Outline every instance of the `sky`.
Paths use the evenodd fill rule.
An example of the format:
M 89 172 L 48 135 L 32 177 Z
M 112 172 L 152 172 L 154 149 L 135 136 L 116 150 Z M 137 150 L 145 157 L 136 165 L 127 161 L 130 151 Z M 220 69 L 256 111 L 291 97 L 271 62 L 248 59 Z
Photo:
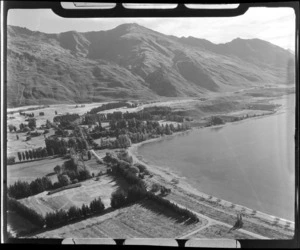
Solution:
M 274 8 L 258 7 L 252 7 L 243 15 L 235 17 L 228 17 L 184 18 L 83 18 L 65 18 L 58 16 L 51 10 L 39 9 L 30 10 L 10 9 L 8 15 L 8 24 L 27 28 L 31 30 L 49 33 L 58 33 L 73 30 L 80 32 L 104 30 L 112 29 L 121 24 L 126 23 L 137 23 L 148 28 L 162 33 L 168 35 L 173 35 L 179 37 L 185 36 L 186 37 L 191 36 L 206 39 L 214 43 L 224 43 L 229 42 L 238 37 L 245 39 L 259 38 L 268 41 L 285 49 L 289 49 L 295 52 L 295 14 L 293 8 L 281 7 Z

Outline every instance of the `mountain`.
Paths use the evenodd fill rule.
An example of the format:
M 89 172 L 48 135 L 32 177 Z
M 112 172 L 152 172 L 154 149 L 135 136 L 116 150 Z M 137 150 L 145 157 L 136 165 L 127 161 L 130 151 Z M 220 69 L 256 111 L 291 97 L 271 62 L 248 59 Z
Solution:
M 247 40 L 238 38 L 228 43 L 222 44 L 215 44 L 206 40 L 192 37 L 180 38 L 173 36 L 168 36 L 141 26 L 135 23 L 121 25 L 111 30 L 80 33 L 75 31 L 71 31 L 57 34 L 48 34 L 15 26 L 8 26 L 7 33 L 8 44 L 7 49 L 7 68 L 8 72 L 7 93 L 8 107 L 38 104 L 69 103 L 95 102 L 99 101 L 125 98 L 130 99 L 156 99 L 162 97 L 182 97 L 189 96 L 194 97 L 216 92 L 234 91 L 240 89 L 255 86 L 290 84 L 294 83 L 294 55 L 290 52 L 268 42 L 257 39 L 251 39 Z

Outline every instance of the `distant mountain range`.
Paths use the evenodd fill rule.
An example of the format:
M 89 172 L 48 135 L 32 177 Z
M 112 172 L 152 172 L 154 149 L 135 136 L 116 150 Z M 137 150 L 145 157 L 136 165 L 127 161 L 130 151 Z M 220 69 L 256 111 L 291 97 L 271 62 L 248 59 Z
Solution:
M 8 43 L 7 53 L 8 59 L 8 74 L 7 93 L 8 107 L 38 104 L 71 103 L 93 102 L 116 99 L 156 99 L 162 97 L 197 97 L 213 92 L 233 91 L 254 86 L 275 85 L 283 84 L 288 85 L 294 83 L 294 55 L 289 51 L 265 41 L 258 39 L 242 39 L 238 38 L 228 43 L 216 44 L 204 39 L 169 36 L 133 23 L 123 24 L 111 30 L 80 33 L 75 31 L 71 31 L 57 34 L 48 34 L 15 26 L 9 26 L 7 31 Z

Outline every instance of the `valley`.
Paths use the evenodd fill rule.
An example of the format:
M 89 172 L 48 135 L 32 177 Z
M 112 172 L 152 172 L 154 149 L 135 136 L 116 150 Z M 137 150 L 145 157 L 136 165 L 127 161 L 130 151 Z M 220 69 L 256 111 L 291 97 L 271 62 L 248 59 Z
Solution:
M 109 30 L 83 32 L 71 31 L 59 33 L 45 33 L 16 26 L 7 26 L 7 84 L 5 88 L 7 99 L 5 134 L 7 153 L 6 166 L 8 233 L 13 238 L 160 238 L 290 239 L 294 238 L 294 190 L 293 139 L 295 96 L 295 55 L 289 51 L 261 39 L 245 39 L 237 38 L 224 44 L 215 44 L 207 40 L 193 37 L 176 37 L 163 34 L 134 23 L 126 23 Z

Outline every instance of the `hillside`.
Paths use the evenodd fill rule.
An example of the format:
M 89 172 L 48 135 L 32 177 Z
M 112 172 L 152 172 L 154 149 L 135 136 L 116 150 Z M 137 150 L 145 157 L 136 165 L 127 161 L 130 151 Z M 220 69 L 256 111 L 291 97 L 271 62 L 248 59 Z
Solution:
M 289 84 L 294 83 L 294 55 L 290 52 L 265 41 L 257 39 L 246 40 L 238 38 L 226 44 L 213 44 L 207 40 L 190 37 L 186 38 L 179 38 L 162 34 L 134 23 L 132 24 L 123 24 L 111 30 L 80 33 L 75 31 L 71 31 L 58 34 L 48 34 L 10 25 L 7 30 L 8 44 L 7 52 L 8 60 L 8 76 L 7 93 L 8 107 L 38 104 L 69 103 L 95 102 L 114 99 L 155 99 L 163 97 L 194 97 L 216 92 L 232 91 L 257 86 Z

